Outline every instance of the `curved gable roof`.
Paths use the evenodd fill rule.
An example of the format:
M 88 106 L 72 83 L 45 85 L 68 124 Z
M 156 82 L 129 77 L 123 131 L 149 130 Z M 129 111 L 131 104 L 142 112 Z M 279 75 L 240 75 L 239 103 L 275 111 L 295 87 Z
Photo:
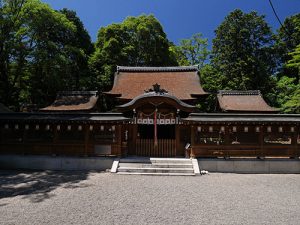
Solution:
M 120 99 L 131 100 L 140 95 L 157 83 L 171 95 L 176 97 L 181 100 L 190 100 L 197 96 L 206 95 L 200 84 L 197 67 L 192 66 L 180 67 L 121 67 L 119 66 L 116 74 L 113 87 L 111 91 L 106 93 L 108 94 L 120 96 Z
M 98 98 L 97 93 L 97 91 L 67 91 L 65 92 L 59 92 L 56 99 L 50 106 L 40 109 L 40 111 L 70 111 L 83 111 L 92 110 L 96 106 Z
M 156 102 L 160 104 L 163 102 L 170 104 L 176 107 L 176 108 L 186 112 L 192 112 L 194 111 L 196 107 L 188 104 L 173 96 L 167 93 L 162 94 L 153 92 L 148 92 L 150 93 L 145 93 L 134 98 L 134 99 L 127 103 L 116 107 L 120 110 L 123 111 L 131 110 L 140 106 L 146 103 L 153 102 L 151 101 Z
M 278 110 L 272 107 L 271 107 L 266 103 L 261 94 L 260 91 L 256 90 L 246 91 L 230 91 L 222 90 L 224 91 L 219 91 L 217 96 L 220 107 L 223 111 L 234 111 L 255 112 L 277 112 Z

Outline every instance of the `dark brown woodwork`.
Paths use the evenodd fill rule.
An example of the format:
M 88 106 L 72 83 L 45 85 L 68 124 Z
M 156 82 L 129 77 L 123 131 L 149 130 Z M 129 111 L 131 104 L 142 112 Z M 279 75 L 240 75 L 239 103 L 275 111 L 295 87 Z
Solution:
M 90 131 L 89 126 L 86 125 L 84 128 L 84 132 L 85 136 L 84 140 L 85 144 L 84 151 L 84 155 L 87 156 L 88 154 L 89 140 L 89 133 Z
M 175 137 L 171 139 L 158 139 L 158 149 L 152 148 L 152 139 L 142 140 L 137 135 L 138 125 L 130 123 L 126 124 L 122 123 L 92 123 L 93 129 L 89 130 L 90 124 L 84 123 L 74 123 L 70 122 L 60 123 L 38 123 L 38 121 L 29 124 L 29 129 L 24 129 L 27 122 L 14 122 L 8 123 L 8 127 L 2 123 L 0 127 L 1 138 L 0 139 L 0 154 L 23 154 L 46 155 L 85 156 L 95 156 L 95 145 L 104 145 L 111 146 L 111 155 L 115 156 L 136 155 L 166 157 L 183 157 L 185 152 L 184 147 L 188 142 L 192 144 L 193 152 L 196 157 L 299 157 L 299 126 L 296 124 L 286 124 L 282 122 L 263 124 L 254 122 L 245 124 L 237 123 L 233 124 L 229 123 L 189 123 L 178 124 L 174 125 L 175 133 Z M 249 141 L 242 139 L 235 143 L 231 140 L 235 135 L 239 138 L 249 137 Z M 51 137 L 44 139 L 38 136 L 42 133 L 51 132 Z M 202 142 L 203 138 L 209 139 L 212 138 L 212 141 Z M 128 137 L 126 142 L 125 138 L 125 131 L 128 130 Z M 82 131 L 79 132 L 78 125 L 82 125 Z M 238 129 L 234 134 L 233 130 L 233 125 Z M 48 131 L 45 132 L 46 125 L 50 125 Z M 57 125 L 61 125 L 61 130 L 57 131 Z M 259 132 L 255 131 L 255 127 L 260 127 Z M 244 131 L 245 126 L 248 127 L 248 133 Z M 211 133 L 209 130 L 210 126 L 214 128 Z M 67 125 L 71 125 L 72 129 L 67 129 Z M 109 130 L 115 125 L 115 131 Z M 268 126 L 272 127 L 271 131 L 268 131 Z M 221 141 L 214 140 L 217 136 Z M 295 131 L 291 131 L 291 127 L 294 127 Z M 17 123 L 19 128 L 14 128 Z M 39 124 L 39 129 L 34 128 Z M 201 131 L 197 129 L 200 125 Z M 103 125 L 105 129 L 101 131 Z M 36 138 L 33 135 L 38 134 Z M 79 134 L 80 138 L 76 138 Z M 94 138 L 98 136 L 101 138 Z
M 191 129 L 191 142 L 190 157 L 193 158 L 195 157 L 194 147 L 195 145 L 195 128 L 192 124 Z
M 136 149 L 135 151 L 137 156 L 159 157 L 176 157 L 176 143 L 175 139 L 158 139 L 157 147 L 155 147 L 154 143 L 154 139 L 137 139 L 136 142 Z

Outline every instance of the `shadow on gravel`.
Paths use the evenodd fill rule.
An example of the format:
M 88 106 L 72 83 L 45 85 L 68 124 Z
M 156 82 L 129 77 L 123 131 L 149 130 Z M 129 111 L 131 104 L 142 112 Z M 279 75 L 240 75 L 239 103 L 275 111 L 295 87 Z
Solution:
M 19 196 L 23 196 L 24 198 L 28 198 L 33 202 L 41 202 L 45 200 L 54 196 L 54 193 L 49 193 L 59 187 L 68 188 L 83 188 L 89 186 L 88 184 L 82 184 L 79 182 L 86 180 L 88 177 L 89 172 L 83 171 L 72 171 L 68 172 L 54 171 L 0 171 L 0 199 L 5 198 Z

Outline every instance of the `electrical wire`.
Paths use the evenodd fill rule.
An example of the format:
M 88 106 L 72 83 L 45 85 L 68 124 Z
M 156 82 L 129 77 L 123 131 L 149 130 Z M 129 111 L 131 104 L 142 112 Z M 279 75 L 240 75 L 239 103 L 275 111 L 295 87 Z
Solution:
M 282 23 L 277 13 L 276 12 L 276 11 L 273 5 L 271 0 L 268 0 L 270 5 L 272 9 L 274 14 L 281 26 L 288 35 L 289 35 L 289 32 L 288 31 Z
M 269 0 L 269 3 L 273 11 L 273 12 L 281 26 L 283 26 L 283 25 L 277 13 L 276 12 L 271 0 Z

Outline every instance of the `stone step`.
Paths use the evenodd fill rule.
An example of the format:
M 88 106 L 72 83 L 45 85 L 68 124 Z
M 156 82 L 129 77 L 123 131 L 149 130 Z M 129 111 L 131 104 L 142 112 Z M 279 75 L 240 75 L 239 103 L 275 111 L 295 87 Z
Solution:
M 144 168 L 193 168 L 193 167 L 192 163 L 188 164 L 164 163 L 119 163 L 119 167 L 127 167 Z
M 144 158 L 140 157 L 136 157 L 138 158 L 122 158 L 118 161 L 121 163 L 151 163 L 151 161 L 149 157 Z
M 122 175 L 144 175 L 161 176 L 195 176 L 195 174 L 193 173 L 150 173 L 146 172 L 148 173 L 134 172 L 118 172 L 115 174 Z
M 142 158 L 136 157 L 138 158 L 124 158 L 120 159 L 120 163 L 164 163 L 181 164 L 190 164 L 191 162 L 191 160 L 190 159 L 180 158 L 146 158 Z
M 191 164 L 191 160 L 190 159 L 180 158 L 176 158 L 172 159 L 168 158 L 150 158 L 150 161 L 153 163 L 165 163 L 180 164 Z
M 146 173 L 194 173 L 194 169 L 192 168 L 145 168 L 127 167 L 119 167 L 117 171 L 118 172 L 129 172 Z
M 195 168 L 195 164 L 194 166 L 193 160 L 184 158 L 162 158 L 133 157 L 129 158 L 124 158 L 118 159 L 113 167 L 115 169 L 112 171 L 118 174 L 125 174 L 132 175 L 130 174 L 141 175 L 179 175 L 192 176 L 196 175 Z

